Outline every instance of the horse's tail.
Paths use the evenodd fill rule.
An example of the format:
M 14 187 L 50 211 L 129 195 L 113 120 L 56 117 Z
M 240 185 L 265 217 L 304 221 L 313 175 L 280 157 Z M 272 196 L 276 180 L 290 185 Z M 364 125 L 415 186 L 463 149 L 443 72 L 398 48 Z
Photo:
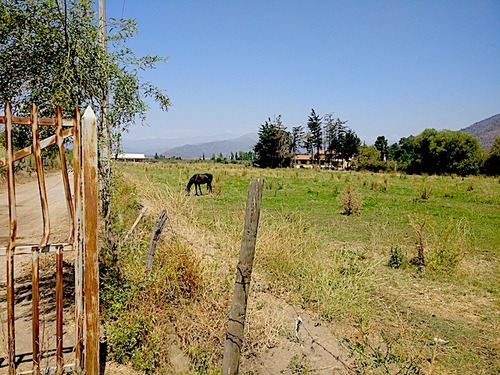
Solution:
M 206 173 L 207 179 L 208 180 L 207 183 L 207 188 L 209 192 L 212 192 L 212 185 L 213 175 L 209 173 Z

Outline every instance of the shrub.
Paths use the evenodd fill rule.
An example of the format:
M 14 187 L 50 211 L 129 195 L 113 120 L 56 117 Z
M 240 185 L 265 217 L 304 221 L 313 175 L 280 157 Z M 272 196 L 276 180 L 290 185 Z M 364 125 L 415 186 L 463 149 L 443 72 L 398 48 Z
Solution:
M 453 195 L 450 188 L 446 187 L 445 186 L 444 193 L 444 197 L 453 198 Z
M 344 189 L 340 196 L 339 196 L 338 200 L 343 209 L 343 214 L 348 216 L 353 215 L 358 215 L 361 213 L 362 203 L 362 196 L 357 190 L 355 186 L 349 183 Z
M 468 223 L 463 219 L 456 221 L 452 218 L 443 229 L 434 233 L 431 250 L 428 259 L 428 267 L 430 270 L 437 271 L 444 273 L 451 273 L 456 269 L 459 263 L 463 258 L 466 252 L 472 248 L 472 235 Z
M 402 250 L 402 249 L 397 246 L 395 247 L 391 247 L 389 256 L 388 267 L 392 268 L 397 269 L 403 266 L 405 262 L 405 256 Z
M 426 183 L 423 183 L 421 187 L 420 195 L 422 199 L 427 200 L 431 197 L 430 196 L 432 190 L 430 186 Z

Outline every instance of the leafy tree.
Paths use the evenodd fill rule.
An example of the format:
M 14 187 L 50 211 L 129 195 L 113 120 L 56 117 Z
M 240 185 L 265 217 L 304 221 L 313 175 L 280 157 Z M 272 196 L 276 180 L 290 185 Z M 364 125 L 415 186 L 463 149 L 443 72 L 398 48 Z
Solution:
M 74 107 L 92 105 L 98 119 L 99 144 L 104 143 L 110 151 L 115 144 L 115 154 L 119 151 L 121 132 L 127 129 L 138 118 L 144 121 L 148 107 L 146 98 L 153 98 L 165 111 L 170 104 L 168 96 L 161 90 L 149 82 L 143 81 L 140 74 L 144 70 L 154 68 L 157 63 L 165 61 L 165 57 L 152 56 L 138 57 L 125 44 L 138 30 L 134 20 L 111 21 L 110 29 L 115 31 L 108 38 L 111 53 L 99 42 L 99 29 L 91 0 L 10 0 L 0 2 L 0 93 L 0 102 L 11 101 L 14 112 L 27 116 L 31 103 L 39 104 L 39 116 L 53 116 L 55 105 L 61 105 L 65 117 L 71 115 Z M 104 155 L 99 155 L 101 185 L 100 198 L 108 249 L 112 249 L 117 243 L 112 243 L 111 222 L 111 204 L 112 176 L 107 162 L 102 163 Z M 17 138 L 16 147 L 23 147 L 30 138 L 30 130 L 21 126 Z M 109 105 L 104 108 L 104 98 L 109 94 Z M 43 131 L 54 131 L 48 128 Z
M 291 143 L 291 151 L 294 157 L 297 153 L 298 149 L 300 146 L 304 136 L 304 130 L 302 126 L 297 126 L 292 128 Z
M 378 171 L 378 167 L 380 163 L 380 151 L 374 146 L 368 146 L 364 145 L 360 147 L 360 151 L 357 158 L 356 163 L 356 167 L 359 169 L 363 169 L 375 171 Z
M 306 152 L 312 155 L 314 152 L 314 148 L 312 140 L 312 136 L 310 132 L 308 131 L 304 134 L 302 142 L 302 147 L 306 149 Z
M 427 129 L 414 138 L 415 156 L 414 160 L 410 163 L 409 168 L 412 172 L 433 174 L 454 173 L 461 175 L 478 174 L 482 156 L 478 140 L 471 135 L 463 132 L 447 130 L 438 131 L 434 129 Z
M 111 27 L 116 32 L 109 36 L 112 52 L 107 55 L 97 40 L 99 32 L 95 15 L 92 9 L 92 0 L 66 0 L 61 2 L 52 0 L 35 0 L 29 1 L 13 0 L 0 3 L 0 93 L 0 102 L 10 101 L 15 111 L 26 114 L 31 103 L 37 103 L 40 107 L 40 115 L 52 115 L 56 105 L 61 105 L 66 115 L 71 115 L 74 106 L 92 105 L 97 114 L 100 110 L 100 102 L 103 91 L 109 86 L 111 95 L 108 118 L 114 130 L 119 126 L 124 130 L 138 117 L 144 121 L 148 106 L 144 98 L 150 97 L 156 100 L 162 109 L 167 109 L 170 104 L 169 98 L 159 89 L 150 83 L 142 81 L 139 73 L 146 69 L 154 68 L 155 64 L 167 58 L 155 56 L 136 57 L 130 49 L 126 47 L 126 41 L 138 31 L 134 20 L 113 21 Z
M 496 176 L 500 175 L 500 136 L 496 138 L 487 158 L 486 159 L 483 168 L 484 173 L 489 175 Z
M 319 164 L 319 152 L 322 146 L 322 126 L 321 128 L 322 123 L 321 118 L 315 113 L 314 109 L 311 109 L 311 114 L 309 115 L 307 124 L 310 134 L 310 139 L 313 149 L 316 149 L 315 157 L 318 164 Z
M 281 119 L 281 115 L 279 115 L 275 118 L 274 122 L 278 130 L 279 147 L 278 152 L 280 160 L 280 167 L 286 166 L 290 166 L 293 159 L 292 150 L 292 145 L 293 139 L 291 133 L 287 131 Z
M 329 113 L 324 116 L 325 126 L 324 124 L 325 144 L 325 149 L 327 152 L 327 157 L 329 161 L 340 154 L 341 138 L 345 133 L 347 129 L 345 125 L 348 121 L 343 121 L 338 118 L 334 118 L 333 113 Z
M 291 159 L 290 144 L 291 146 L 291 134 L 286 130 L 281 121 L 281 115 L 272 120 L 269 117 L 261 127 L 259 131 L 259 139 L 257 143 L 254 147 L 255 155 L 256 153 L 255 164 L 256 165 L 263 168 L 276 168 L 290 165 Z
M 410 171 L 409 167 L 415 158 L 416 158 L 414 136 L 410 135 L 409 137 L 404 137 L 400 139 L 398 143 L 392 144 L 388 149 L 388 160 L 396 161 L 397 169 L 405 171 Z
M 349 161 L 353 156 L 357 155 L 361 144 L 361 140 L 356 134 L 355 132 L 350 129 L 348 129 L 345 133 L 340 136 L 339 156 L 343 159 L 349 163 Z
M 384 161 L 387 160 L 388 150 L 388 142 L 385 136 L 378 136 L 374 144 L 376 148 L 380 153 L 380 160 Z

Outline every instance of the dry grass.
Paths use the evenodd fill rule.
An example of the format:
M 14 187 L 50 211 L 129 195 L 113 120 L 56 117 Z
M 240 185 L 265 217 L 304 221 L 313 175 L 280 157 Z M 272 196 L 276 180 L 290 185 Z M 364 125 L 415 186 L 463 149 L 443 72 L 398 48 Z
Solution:
M 220 359 L 225 326 L 224 317 L 228 307 L 241 235 L 242 221 L 248 180 L 253 177 L 264 177 L 266 181 L 254 270 L 255 293 L 270 293 L 294 305 L 303 307 L 333 324 L 335 336 L 357 342 L 384 346 L 380 333 L 385 332 L 400 360 L 398 364 L 413 363 L 426 373 L 476 373 L 481 367 L 492 371 L 499 366 L 494 354 L 498 339 L 490 335 L 500 320 L 497 308 L 499 288 L 495 276 L 500 271 L 498 250 L 492 237 L 499 233 L 491 219 L 498 210 L 500 187 L 491 179 L 474 178 L 474 190 L 467 191 L 467 181 L 456 178 L 386 175 L 374 190 L 367 182 L 379 177 L 372 174 L 354 174 L 307 170 L 260 170 L 228 165 L 187 164 L 183 165 L 158 164 L 124 168 L 128 181 L 138 186 L 137 198 L 149 207 L 151 222 L 162 208 L 166 208 L 170 216 L 167 233 L 159 247 L 154 274 L 157 291 L 148 292 L 146 302 L 162 322 L 161 327 L 175 327 L 176 336 L 185 349 L 191 348 L 190 359 L 201 374 L 203 369 L 215 370 Z M 256 355 L 274 347 L 286 332 L 282 317 L 269 305 L 256 301 L 249 309 L 247 333 L 247 355 Z M 427 267 L 420 271 L 410 265 L 397 269 L 387 267 L 390 248 L 397 246 L 407 258 L 416 255 L 416 236 L 410 225 L 410 215 L 416 223 L 427 220 L 422 232 Z M 218 193 L 201 197 L 186 197 L 182 192 L 191 173 L 205 171 L 209 167 L 215 178 L 214 187 Z M 346 184 L 354 184 L 363 195 L 363 216 L 339 216 L 338 195 Z M 127 273 L 132 280 L 142 281 L 140 261 L 145 249 L 131 256 Z M 433 191 L 432 199 L 420 199 L 423 184 Z M 361 316 L 368 332 L 366 340 L 355 323 Z M 135 234 L 139 245 L 149 230 Z M 434 336 L 452 343 L 436 345 Z M 161 296 L 182 296 L 164 300 Z

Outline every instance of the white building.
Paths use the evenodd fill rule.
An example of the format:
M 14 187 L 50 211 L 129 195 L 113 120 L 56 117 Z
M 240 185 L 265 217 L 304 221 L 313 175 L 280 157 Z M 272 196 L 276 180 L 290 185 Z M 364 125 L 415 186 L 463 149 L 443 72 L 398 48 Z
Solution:
M 122 161 L 133 161 L 131 162 L 145 161 L 146 159 L 145 155 L 144 154 L 130 153 L 122 153 L 117 155 L 117 160 Z

